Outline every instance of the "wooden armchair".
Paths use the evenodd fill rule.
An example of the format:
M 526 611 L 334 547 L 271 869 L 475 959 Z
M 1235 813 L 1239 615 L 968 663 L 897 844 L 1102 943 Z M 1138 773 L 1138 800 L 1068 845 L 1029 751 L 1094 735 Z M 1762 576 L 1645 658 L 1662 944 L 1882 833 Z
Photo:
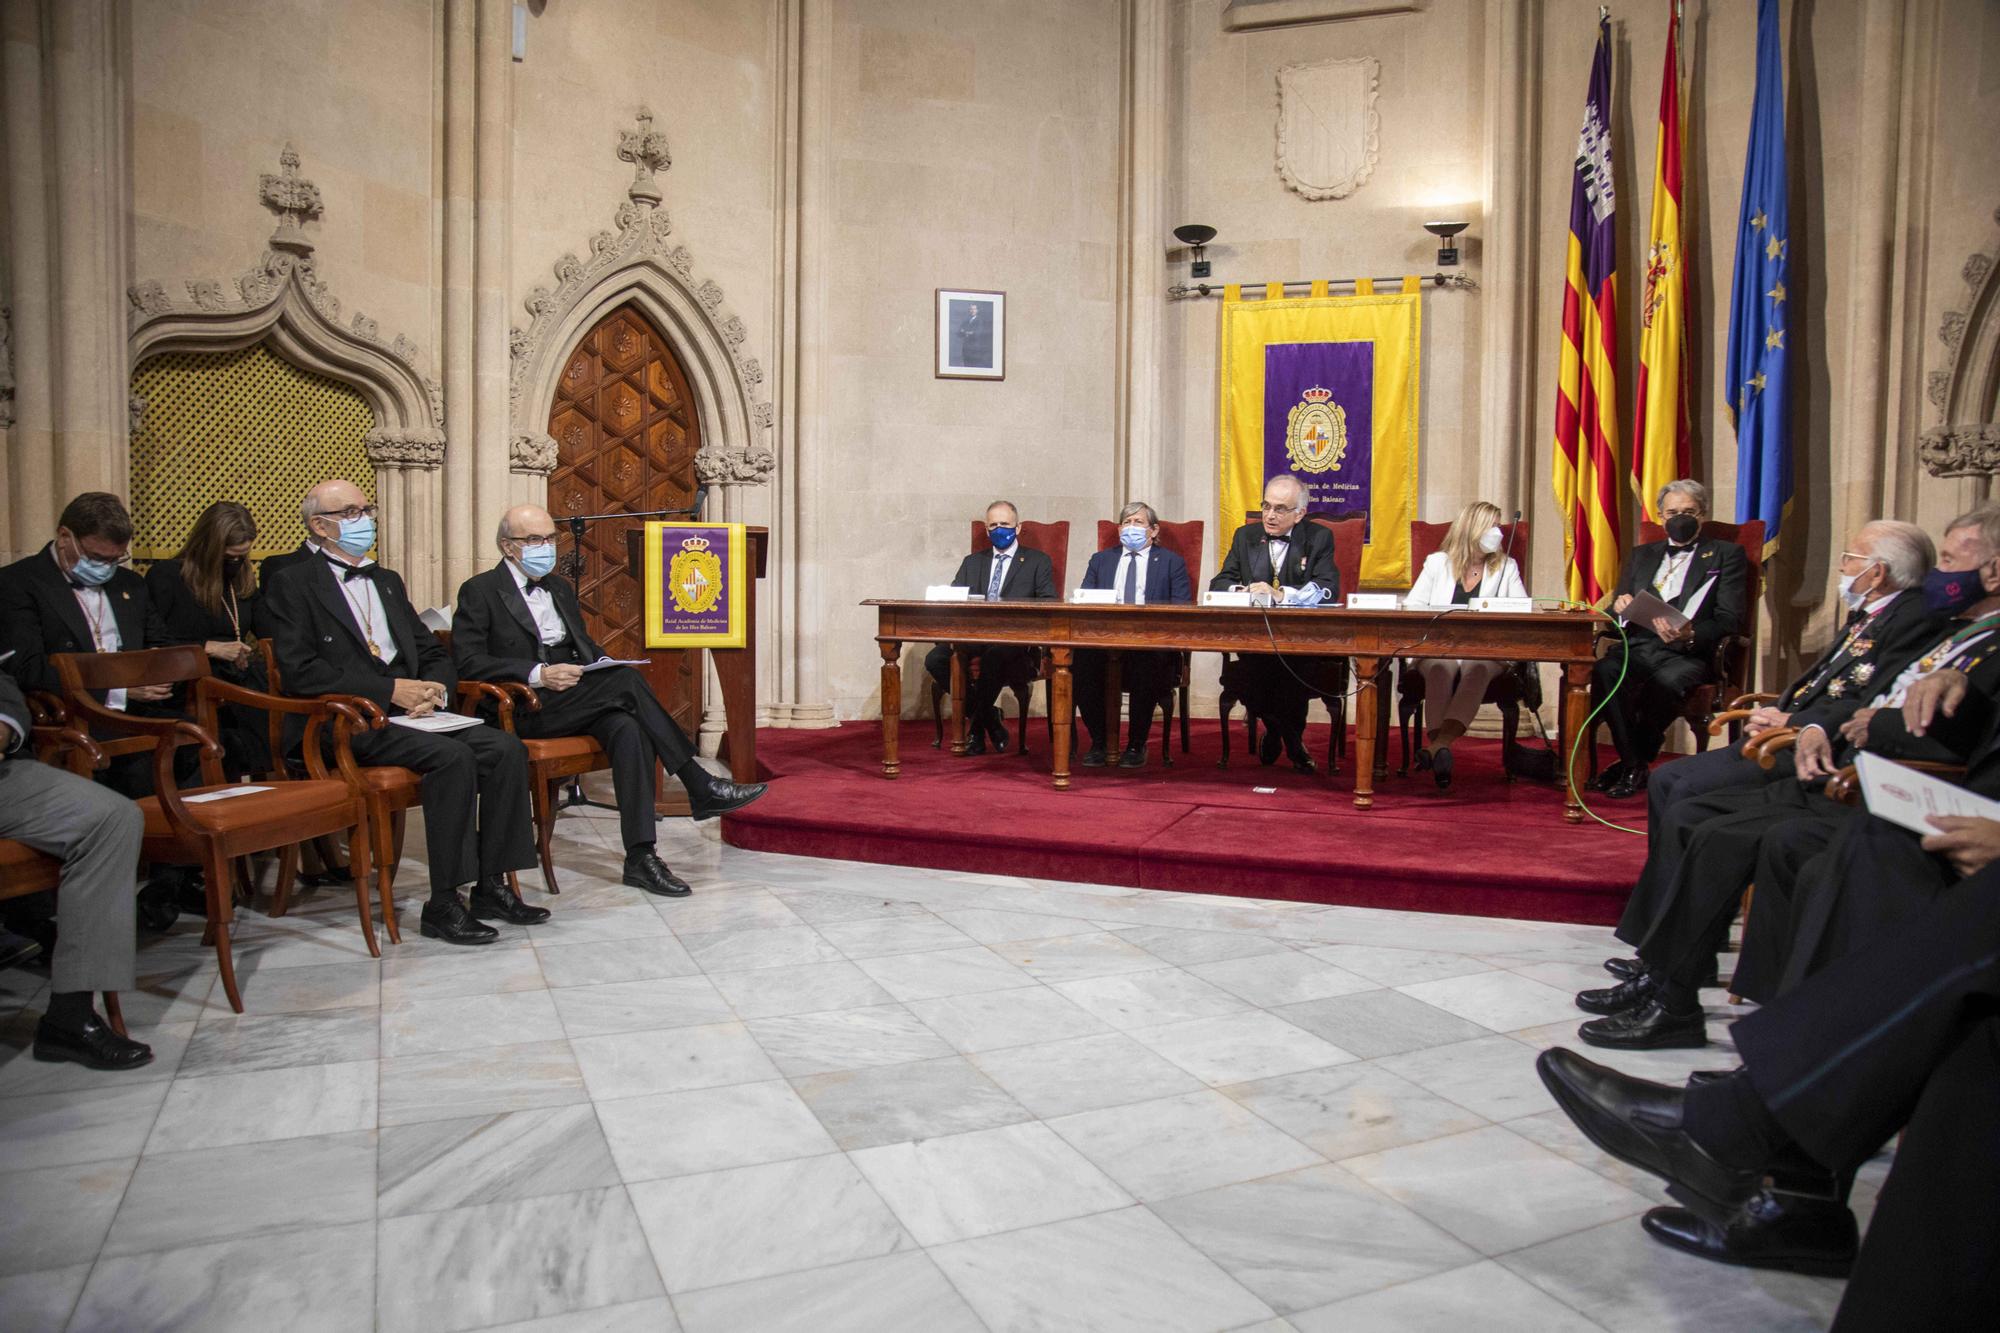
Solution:
M 1701 538 L 1736 542 L 1744 550 L 1748 565 L 1745 594 L 1744 623 L 1737 634 L 1725 636 L 1717 645 L 1712 662 L 1713 680 L 1692 690 L 1683 701 L 1680 715 L 1693 734 L 1697 753 L 1705 751 L 1717 717 L 1716 700 L 1733 699 L 1728 712 L 1734 714 L 1749 688 L 1749 679 L 1756 657 L 1758 621 L 1757 608 L 1762 595 L 1765 524 L 1759 519 L 1737 525 L 1711 520 L 1702 523 Z M 1641 543 L 1665 540 L 1662 526 L 1642 520 L 1639 538 Z M 1730 720 L 1732 739 L 1740 734 L 1740 716 Z
M 1066 585 L 1069 521 L 1051 522 L 1022 521 L 1016 537 L 1020 546 L 1041 552 L 1051 560 L 1058 597 L 1063 595 Z M 1002 684 L 1002 690 L 1013 693 L 1017 706 L 1017 753 L 1027 753 L 1027 724 L 1034 683 L 1048 678 L 1048 658 L 1039 650 L 1031 656 L 1032 666 L 1025 666 Z M 929 681 L 929 694 L 934 720 L 934 748 L 944 747 L 944 715 L 941 707 L 946 688 L 933 678 Z M 983 522 L 971 522 L 969 553 L 976 554 L 992 547 Z M 977 678 L 984 663 L 967 663 L 967 683 Z M 967 650 L 950 644 L 954 651 L 954 670 L 964 661 Z M 964 743 L 964 736 L 953 739 L 955 747 Z M 1051 736 L 1054 723 L 1050 718 Z M 972 591 L 983 594 L 983 588 Z
M 1347 658 L 1323 660 L 1319 678 L 1312 680 L 1312 696 L 1327 706 L 1332 722 L 1327 762 L 1328 773 L 1338 772 L 1339 758 L 1346 749 L 1346 702 L 1352 670 Z M 1358 588 L 1367 520 L 1360 517 L 1336 518 L 1310 513 L 1305 520 L 1326 528 L 1334 537 L 1335 561 L 1340 577 L 1343 597 Z M 1222 748 L 1218 767 L 1227 767 L 1231 756 L 1229 718 L 1241 696 L 1241 680 L 1236 664 L 1242 659 L 1225 654 L 1218 708 Z M 1257 719 L 1246 712 L 1246 745 L 1253 753 L 1258 749 Z M 1259 511 L 1247 511 L 1246 522 L 1258 521 Z
M 531 801 L 536 828 L 538 856 L 548 892 L 560 893 L 552 857 L 553 830 L 558 813 L 557 788 L 567 780 L 611 767 L 609 756 L 592 736 L 521 738 L 528 757 Z M 461 682 L 461 691 L 474 684 L 497 693 L 492 699 L 500 728 L 515 734 L 515 718 L 518 712 L 539 712 L 543 702 L 532 686 L 517 682 Z
M 229 943 L 235 903 L 228 870 L 236 858 L 289 847 L 302 839 L 351 830 L 355 849 L 357 911 L 371 955 L 380 956 L 366 892 L 368 811 L 347 738 L 360 722 L 354 710 L 338 702 L 291 700 L 233 685 L 211 676 L 207 656 L 199 644 L 120 653 L 56 654 L 53 659 L 73 716 L 107 732 L 146 738 L 152 746 L 155 794 L 138 801 L 146 821 L 141 853 L 147 860 L 203 867 L 207 899 L 207 941 L 214 945 L 226 995 L 236 1013 L 244 1011 Z M 221 747 L 214 738 L 216 704 L 225 701 L 301 717 L 305 720 L 305 779 L 270 783 L 266 789 L 206 802 L 196 798 L 224 788 Z M 196 720 L 131 716 L 99 704 L 90 691 L 162 684 L 186 684 Z M 174 780 L 175 752 L 183 745 L 197 745 L 202 784 L 182 791 Z M 331 724 L 337 774 L 329 772 L 321 755 L 321 737 Z
M 60 888 L 62 861 L 16 840 L 0 838 L 0 902 Z M 52 766 L 67 767 L 85 776 L 109 760 L 97 745 L 77 730 L 39 723 L 33 726 L 30 741 L 37 759 Z M 121 1036 L 127 1035 L 118 993 L 109 991 L 102 994 L 108 1025 Z M 31 717 L 40 718 L 48 714 L 30 698 Z M 41 695 L 43 699 L 61 703 L 55 696 Z
M 1161 737 L 1161 756 L 1163 763 L 1172 764 L 1170 740 L 1177 709 L 1180 722 L 1180 748 L 1183 755 L 1189 751 L 1190 737 L 1188 702 L 1191 680 L 1191 652 L 1181 651 L 1177 682 L 1161 703 L 1165 716 Z M 1180 556 L 1188 569 L 1191 583 L 1201 567 L 1205 526 L 1203 519 L 1179 522 L 1160 522 L 1157 542 L 1159 546 Z M 1097 524 L 1097 551 L 1111 550 L 1119 544 L 1119 523 L 1100 519 Z

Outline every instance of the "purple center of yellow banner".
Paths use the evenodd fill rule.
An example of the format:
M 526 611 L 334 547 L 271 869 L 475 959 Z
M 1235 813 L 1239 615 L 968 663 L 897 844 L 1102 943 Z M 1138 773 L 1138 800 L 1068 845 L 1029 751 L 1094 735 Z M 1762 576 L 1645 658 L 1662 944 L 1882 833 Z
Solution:
M 1268 343 L 1264 349 L 1264 477 L 1290 473 L 1306 488 L 1308 512 L 1330 516 L 1372 518 L 1374 343 L 1370 341 Z

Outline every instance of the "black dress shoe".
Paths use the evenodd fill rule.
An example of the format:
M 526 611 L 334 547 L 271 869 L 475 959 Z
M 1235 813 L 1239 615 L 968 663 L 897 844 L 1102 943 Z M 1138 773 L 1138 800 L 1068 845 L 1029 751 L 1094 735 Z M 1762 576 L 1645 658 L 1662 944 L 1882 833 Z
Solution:
M 178 882 L 156 878 L 141 887 L 136 896 L 137 921 L 145 929 L 154 933 L 163 933 L 173 928 L 181 913 L 180 890 Z
M 33 1058 L 46 1062 L 75 1062 L 94 1069 L 120 1071 L 138 1068 L 154 1060 L 150 1046 L 117 1034 L 93 1012 L 79 1028 L 55 1025 L 45 1015 L 38 1024 L 33 1046 Z
M 1432 752 L 1426 747 L 1419 747 L 1414 756 L 1412 766 L 1415 771 L 1423 772 L 1431 770 L 1434 762 Z
M 690 817 L 697 821 L 706 820 L 751 804 L 767 792 L 768 783 L 743 784 L 717 779 L 712 779 L 695 790 L 689 790 Z
M 1118 767 L 1125 769 L 1135 769 L 1144 767 L 1147 761 L 1146 748 L 1142 745 L 1132 745 L 1125 748 L 1119 756 Z
M 1432 763 L 1432 770 L 1436 786 L 1441 790 L 1450 788 L 1455 761 L 1452 751 L 1448 746 L 1434 752 Z
M 624 863 L 622 882 L 626 885 L 639 888 L 655 895 L 678 898 L 692 895 L 691 886 L 674 875 L 650 848 L 629 850 Z
M 1741 1067 L 1729 1070 L 1699 1070 L 1690 1072 L 1686 1080 L 1687 1086 L 1703 1086 L 1716 1083 L 1736 1076 L 1742 1072 Z
M 985 729 L 994 753 L 1004 753 L 1008 750 L 1009 738 L 1002 712 L 997 706 L 987 709 Z
M 1570 1119 L 1600 1149 L 1723 1208 L 1733 1208 L 1762 1187 L 1762 1171 L 1734 1168 L 1713 1158 L 1681 1129 L 1679 1090 L 1621 1074 L 1565 1049 L 1544 1050 L 1535 1064 L 1544 1085 Z
M 39 942 L 0 927 L 0 968 L 7 968 L 29 961 L 42 953 L 42 947 Z
M 1317 772 L 1316 762 L 1308 755 L 1301 751 L 1290 758 L 1291 767 L 1298 773 L 1309 775 Z
M 1611 988 L 1585 990 L 1577 994 L 1575 1001 L 1578 1008 L 1591 1013 L 1603 1015 L 1619 1014 L 1643 1004 L 1652 997 L 1658 988 L 1658 981 L 1651 973 L 1643 971 Z
M 1707 1045 L 1704 1013 L 1699 1007 L 1687 1014 L 1671 1014 L 1654 998 L 1649 997 L 1638 1006 L 1610 1016 L 1589 1021 L 1579 1026 L 1578 1036 L 1588 1044 L 1609 1049 L 1643 1050 L 1679 1048 L 1699 1048 Z
M 1631 765 L 1625 769 L 1616 782 L 1603 793 L 1610 799 L 1619 800 L 1629 799 L 1642 793 L 1646 789 L 1648 771 L 1646 767 L 1641 765 Z
M 1101 745 L 1095 745 L 1079 756 L 1077 760 L 1078 767 L 1102 768 L 1107 764 L 1107 749 Z
M 987 749 L 986 736 L 975 728 L 969 730 L 968 738 L 962 755 L 967 757 L 985 754 Z
M 1620 761 L 1600 771 L 1599 775 L 1586 783 L 1586 789 L 1594 792 L 1603 793 L 1608 792 L 1623 779 L 1627 765 Z
M 1283 737 L 1273 728 L 1268 727 L 1259 744 L 1259 759 L 1262 764 L 1268 766 L 1274 764 L 1283 746 Z
M 1846 1277 L 1852 1268 L 1859 1244 L 1857 1223 L 1851 1210 L 1839 1200 L 1761 1189 L 1728 1214 L 1720 1227 L 1689 1208 L 1656 1207 L 1641 1218 L 1643 1230 L 1655 1239 L 1674 1248 L 1712 1261 L 1738 1266 L 1790 1271 L 1819 1276 Z
M 1603 969 L 1612 976 L 1623 981 L 1645 972 L 1645 966 L 1641 960 L 1635 957 L 1628 958 L 1620 957 L 1604 960 Z
M 469 896 L 469 913 L 478 920 L 501 920 L 512 924 L 525 925 L 539 924 L 548 920 L 551 914 L 548 909 L 526 904 L 504 875 L 487 877 L 474 888 Z
M 426 901 L 420 914 L 420 933 L 424 936 L 457 945 L 482 945 L 492 943 L 499 935 L 495 929 L 476 920 L 454 892 L 448 902 Z

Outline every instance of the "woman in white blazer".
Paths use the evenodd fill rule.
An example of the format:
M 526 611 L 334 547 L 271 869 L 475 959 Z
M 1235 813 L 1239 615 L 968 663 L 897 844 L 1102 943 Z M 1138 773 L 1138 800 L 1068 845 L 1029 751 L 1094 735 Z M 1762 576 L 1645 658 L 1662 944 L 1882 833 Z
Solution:
M 1428 557 L 1406 601 L 1412 606 L 1467 605 L 1473 597 L 1524 597 L 1528 595 L 1516 561 L 1502 552 L 1501 510 L 1491 503 L 1476 500 L 1461 511 L 1447 532 L 1440 550 Z M 1506 669 L 1505 662 L 1424 657 L 1415 664 L 1424 681 L 1424 698 L 1430 725 L 1426 746 L 1417 755 L 1417 767 L 1430 769 L 1439 788 L 1449 787 L 1453 768 L 1452 743 L 1466 732 L 1492 680 Z

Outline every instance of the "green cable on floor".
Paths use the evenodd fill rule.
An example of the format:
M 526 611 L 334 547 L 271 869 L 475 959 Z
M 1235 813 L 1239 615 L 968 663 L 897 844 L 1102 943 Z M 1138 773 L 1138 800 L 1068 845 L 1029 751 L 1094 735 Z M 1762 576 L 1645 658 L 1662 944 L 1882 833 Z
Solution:
M 1619 676 L 1602 700 L 1591 710 L 1578 734 L 1573 738 L 1566 768 L 1566 779 L 1571 793 L 1581 809 L 1592 819 L 1608 828 L 1642 837 L 1646 836 L 1645 832 L 1609 821 L 1591 809 L 1575 782 L 1576 761 L 1585 740 L 1590 737 L 1597 718 L 1614 698 L 1628 671 L 1630 658 L 1629 641 L 1623 622 L 1614 615 L 1610 620 L 1620 636 L 1622 657 Z

